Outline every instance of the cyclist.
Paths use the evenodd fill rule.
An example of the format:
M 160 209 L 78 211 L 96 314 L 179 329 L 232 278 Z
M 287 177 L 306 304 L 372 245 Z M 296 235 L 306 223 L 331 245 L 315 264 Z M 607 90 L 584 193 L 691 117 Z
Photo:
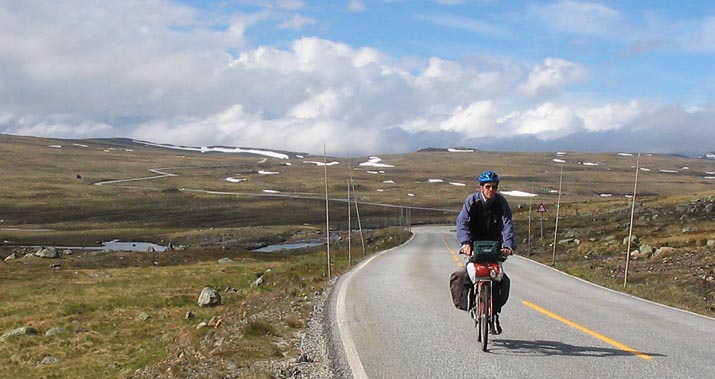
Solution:
M 467 197 L 456 221 L 457 237 L 462 247 L 461 251 L 469 257 L 472 253 L 472 241 L 499 241 L 501 245 L 501 251 L 503 255 L 507 256 L 512 254 L 515 247 L 513 226 L 511 210 L 506 199 L 498 193 L 499 177 L 494 171 L 486 170 L 479 177 L 479 191 L 472 194 Z M 468 275 L 466 267 L 460 267 L 451 275 L 450 284 L 454 305 L 459 309 L 466 310 L 466 300 L 469 290 L 473 285 Z M 510 280 L 505 273 L 501 281 L 493 281 L 493 308 L 495 316 L 495 328 L 498 335 L 502 332 L 498 315 L 509 296 Z

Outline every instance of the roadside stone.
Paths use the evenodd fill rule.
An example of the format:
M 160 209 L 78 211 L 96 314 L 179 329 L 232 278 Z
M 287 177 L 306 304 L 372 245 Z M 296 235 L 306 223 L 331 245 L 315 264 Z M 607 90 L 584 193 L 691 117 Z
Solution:
M 137 317 L 138 320 L 142 321 L 146 321 L 150 319 L 151 317 L 148 313 L 144 312 L 141 312 Z
M 6 262 L 17 259 L 17 254 L 13 252 L 12 254 L 5 258 L 4 259 L 5 263 Z
M 636 235 L 632 235 L 630 238 L 630 242 L 633 244 L 637 244 L 639 241 L 637 236 Z M 629 241 L 629 237 L 625 237 L 623 240 L 623 245 L 627 245 Z
M 655 249 L 651 246 L 646 244 L 641 244 L 638 250 L 640 251 L 639 257 L 645 258 L 646 259 L 651 257 L 652 256 Z
M 221 297 L 218 291 L 210 287 L 205 287 L 202 291 L 199 297 L 198 301 L 198 305 L 202 307 L 207 306 L 215 306 L 221 304 Z
M 52 356 L 46 356 L 41 360 L 40 364 L 43 365 L 55 364 L 59 362 L 60 360 L 59 358 Z
M 0 336 L 0 340 L 4 341 L 13 338 L 21 336 L 30 335 L 37 335 L 38 331 L 35 329 L 31 327 L 19 327 L 21 328 L 14 329 L 7 332 Z
M 220 264 L 230 264 L 234 262 L 231 258 L 225 257 L 220 259 L 219 259 L 217 263 Z
M 66 250 L 63 250 L 62 255 L 71 255 L 73 254 L 72 250 L 68 249 L 64 249 Z
M 676 250 L 674 249 L 676 248 L 664 246 L 666 247 L 661 247 L 656 249 L 653 255 L 654 258 L 656 258 L 663 255 L 668 255 L 673 254 Z
M 49 337 L 58 335 L 69 334 L 69 330 L 65 328 L 61 327 L 52 327 L 45 332 L 45 336 Z
M 58 252 L 56 248 L 52 247 L 48 248 L 42 247 L 35 253 L 35 256 L 43 258 L 58 258 L 60 257 Z
M 262 273 L 255 281 L 250 284 L 250 287 L 254 288 L 260 286 L 258 285 L 262 285 L 264 282 L 264 276 Z

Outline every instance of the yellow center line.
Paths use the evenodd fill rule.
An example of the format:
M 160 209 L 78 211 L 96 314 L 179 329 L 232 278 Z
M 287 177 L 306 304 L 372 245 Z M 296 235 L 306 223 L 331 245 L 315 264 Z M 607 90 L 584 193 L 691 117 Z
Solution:
M 445 234 L 441 234 L 441 238 L 445 246 L 452 256 L 452 257 L 455 261 L 459 267 L 463 267 L 465 265 L 459 257 L 457 252 L 451 248 L 449 244 L 446 240 Z
M 635 355 L 645 360 L 653 360 L 653 357 L 632 348 L 600 334 L 587 328 L 558 315 L 527 301 L 522 301 L 523 304 L 531 308 L 548 316 L 587 334 L 598 339 L 619 349 Z

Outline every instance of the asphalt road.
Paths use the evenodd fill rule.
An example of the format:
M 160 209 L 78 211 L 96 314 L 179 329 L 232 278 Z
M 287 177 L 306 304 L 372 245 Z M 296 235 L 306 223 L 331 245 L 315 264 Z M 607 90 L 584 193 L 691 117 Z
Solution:
M 490 338 L 488 352 L 480 351 L 472 321 L 465 312 L 455 309 L 451 302 L 448 285 L 449 275 L 458 265 L 453 227 L 422 227 L 413 229 L 415 236 L 409 243 L 378 255 L 341 277 L 334 288 L 329 305 L 331 334 L 337 354 L 338 376 L 358 378 L 715 378 L 715 320 L 656 304 L 596 286 L 518 256 L 511 257 L 503 266 L 512 280 L 510 300 L 502 311 L 501 322 L 504 333 Z

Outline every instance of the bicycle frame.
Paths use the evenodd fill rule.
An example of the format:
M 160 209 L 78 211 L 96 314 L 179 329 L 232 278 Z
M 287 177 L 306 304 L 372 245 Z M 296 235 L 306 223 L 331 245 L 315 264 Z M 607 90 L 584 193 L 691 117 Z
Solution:
M 499 263 L 474 263 L 475 277 L 473 288 L 474 300 L 474 304 L 471 304 L 472 297 L 469 298 L 470 302 L 469 306 L 470 314 L 474 321 L 478 339 L 481 344 L 482 351 L 487 351 L 488 334 L 495 334 L 493 312 L 493 301 L 492 284 L 494 280 L 500 280 L 503 273 Z

